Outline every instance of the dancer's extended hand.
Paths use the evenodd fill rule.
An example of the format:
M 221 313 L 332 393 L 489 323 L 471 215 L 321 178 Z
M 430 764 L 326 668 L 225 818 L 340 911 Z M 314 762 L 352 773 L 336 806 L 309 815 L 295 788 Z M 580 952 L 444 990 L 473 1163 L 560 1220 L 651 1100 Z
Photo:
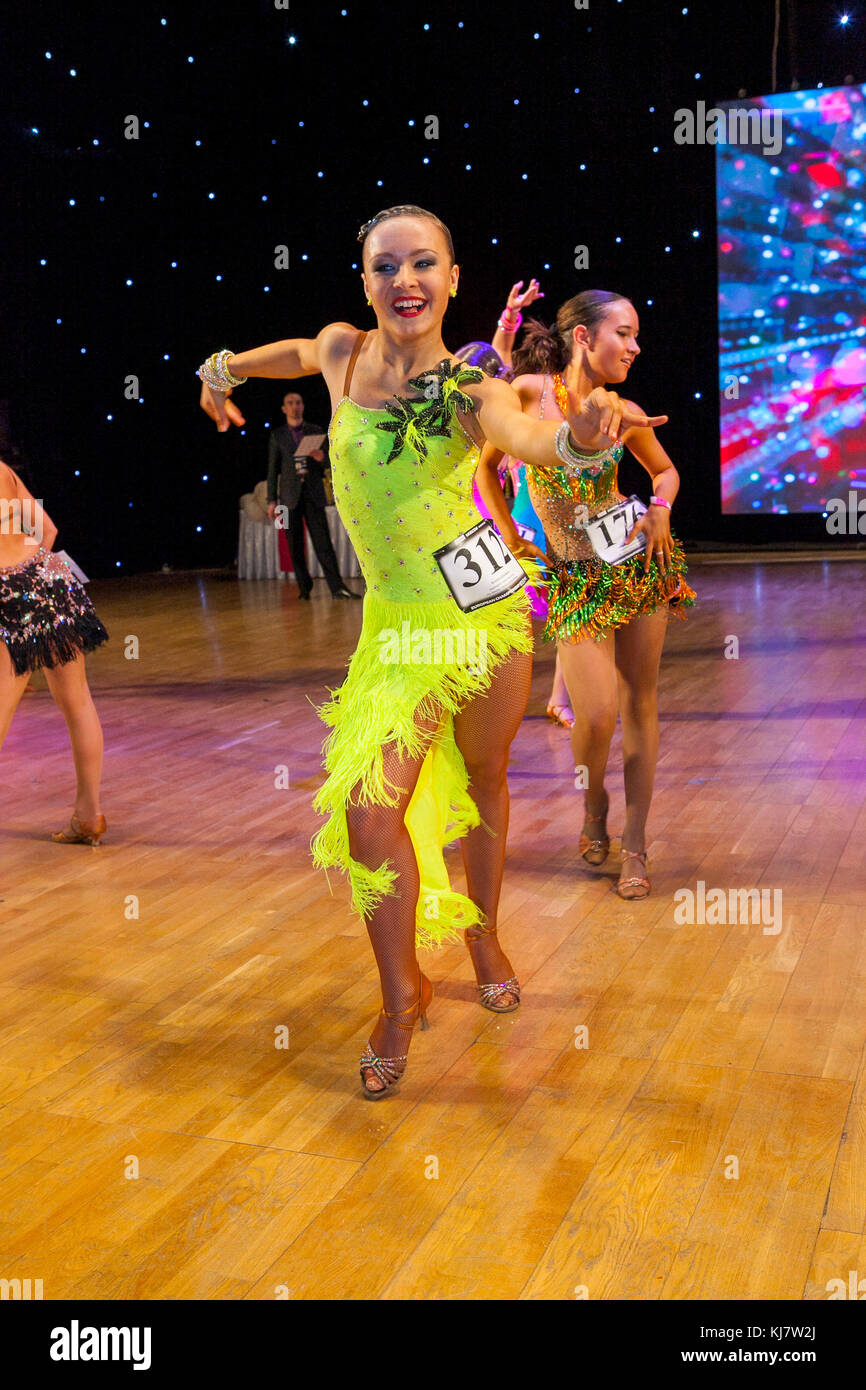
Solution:
M 626 539 L 628 545 L 642 531 L 646 536 L 646 545 L 644 555 L 644 574 L 648 573 L 653 557 L 660 572 L 664 575 L 671 564 L 672 538 L 670 528 L 670 513 L 667 508 L 656 505 L 650 505 L 647 511 L 638 520 Z
M 544 293 L 540 289 L 539 282 L 533 277 L 526 290 L 522 292 L 523 280 L 516 282 L 512 287 L 507 299 L 507 307 L 511 310 L 517 312 L 526 308 L 538 298 L 544 297 Z
M 230 399 L 230 393 L 221 393 L 202 383 L 200 402 L 201 408 L 215 421 L 220 432 L 226 432 L 232 423 L 238 426 L 243 426 L 246 422 L 238 408 Z
M 546 567 L 550 567 L 550 561 L 547 555 L 538 547 L 523 537 L 519 537 L 517 541 L 508 543 L 508 548 L 518 560 L 522 558 L 535 559 L 543 563 Z
M 648 416 L 636 405 L 601 387 L 596 387 L 579 405 L 569 401 L 574 414 L 569 413 L 569 422 L 573 425 L 575 419 L 581 422 L 572 432 L 577 442 L 581 442 L 581 436 L 591 438 L 598 434 L 606 434 L 612 443 L 617 442 L 624 430 L 633 427 L 654 428 L 668 422 L 668 415 Z

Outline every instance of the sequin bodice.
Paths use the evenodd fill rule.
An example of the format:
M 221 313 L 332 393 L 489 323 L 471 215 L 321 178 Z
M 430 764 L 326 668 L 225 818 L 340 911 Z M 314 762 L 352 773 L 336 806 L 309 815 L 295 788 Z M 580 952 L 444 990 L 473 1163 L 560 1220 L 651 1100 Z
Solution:
M 543 526 L 547 543 L 547 553 L 554 562 L 588 559 L 594 552 L 582 528 L 588 520 L 621 499 L 617 486 L 617 469 L 623 450 L 623 443 L 619 442 L 587 458 L 586 465 L 571 464 L 543 470 L 526 465 L 526 473 L 532 504 Z
M 543 470 L 526 464 L 526 475 L 531 501 L 545 532 L 547 553 L 554 563 L 588 559 L 595 554 L 582 528 L 587 521 L 622 498 L 617 488 L 617 472 L 624 445 L 618 442 L 577 462 Z M 553 379 L 553 394 L 564 396 L 565 388 L 561 378 L 556 375 Z M 546 376 L 538 418 L 543 418 L 549 380 Z M 558 411 L 563 417 L 564 404 Z
M 334 412 L 329 431 L 334 499 L 355 550 L 369 591 L 381 598 L 400 603 L 447 601 L 451 595 L 432 553 L 482 519 L 472 500 L 472 484 L 480 453 L 452 411 L 442 411 L 425 429 L 424 418 L 430 411 L 430 401 L 397 399 L 389 409 L 364 408 L 345 395 Z M 463 372 L 459 379 L 477 380 L 481 375 L 469 377 Z

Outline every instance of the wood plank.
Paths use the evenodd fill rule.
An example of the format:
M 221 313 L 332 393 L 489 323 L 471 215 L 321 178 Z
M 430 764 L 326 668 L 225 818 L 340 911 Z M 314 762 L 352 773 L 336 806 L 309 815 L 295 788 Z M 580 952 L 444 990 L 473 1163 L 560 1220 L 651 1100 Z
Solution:
M 730 1124 L 676 1258 L 662 1289 L 665 1299 L 696 1298 L 789 1299 L 802 1297 L 830 1183 L 850 1092 L 849 1082 L 752 1072 Z
M 469 957 L 460 943 L 423 958 L 436 989 L 429 1033 L 415 1037 L 403 1086 L 379 1106 L 360 1099 L 356 1063 L 381 1002 L 371 952 L 341 876 L 315 872 L 308 856 L 323 730 L 313 708 L 340 680 L 360 628 L 360 605 L 300 604 L 287 586 L 212 574 L 95 581 L 90 592 L 114 638 L 87 663 L 106 737 L 105 804 L 110 829 L 100 849 L 53 845 L 48 834 L 66 818 L 73 777 L 64 724 L 39 677 L 20 707 L 0 759 L 3 954 L 0 963 L 0 1149 L 2 1273 L 44 1278 L 47 1297 L 273 1299 L 284 1284 L 296 1298 L 571 1298 L 582 1283 L 593 1298 L 825 1298 L 828 1279 L 866 1268 L 866 1023 L 864 1019 L 866 875 L 866 651 L 815 562 L 693 567 L 701 601 L 686 624 L 670 624 L 660 677 L 661 749 L 649 827 L 651 898 L 627 905 L 613 893 L 624 812 L 621 730 L 613 738 L 609 781 L 613 854 L 598 873 L 577 856 L 581 798 L 574 792 L 569 734 L 544 718 L 554 652 L 539 643 L 529 709 L 512 748 L 509 853 L 500 912 L 502 939 L 524 986 L 522 1010 L 501 1019 L 479 1009 Z M 673 894 L 701 879 L 709 886 L 782 889 L 783 932 L 766 936 L 758 924 L 676 925 Z M 840 561 L 833 578 L 848 592 L 862 582 L 862 563 Z M 129 1152 L 145 1159 L 136 1184 L 119 1176 Z M 140 636 L 140 660 L 125 661 L 120 633 Z M 740 1179 L 723 1178 L 725 1154 L 739 1158 Z M 740 636 L 740 660 L 724 659 L 727 635 Z M 274 787 L 274 767 L 289 762 L 289 788 Z M 458 847 L 448 852 L 456 886 L 463 881 Z M 439 1159 L 439 1179 L 424 1177 L 427 1157 Z M 280 1026 L 289 1028 L 288 1050 L 273 1046 Z
M 748 1079 L 746 1070 L 656 1063 L 645 1077 L 522 1291 L 523 1299 L 617 1298 L 642 1300 L 660 1297 Z

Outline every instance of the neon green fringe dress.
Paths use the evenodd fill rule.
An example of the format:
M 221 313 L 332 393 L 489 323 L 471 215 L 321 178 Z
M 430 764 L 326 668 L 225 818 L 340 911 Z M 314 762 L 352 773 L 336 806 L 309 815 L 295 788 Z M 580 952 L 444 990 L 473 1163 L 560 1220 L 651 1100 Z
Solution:
M 453 597 L 432 553 L 483 519 L 472 501 L 472 486 L 480 451 L 461 425 L 455 411 L 475 408 L 460 384 L 483 380 L 482 372 L 445 361 L 409 384 L 420 393 L 414 398 L 394 397 L 385 410 L 362 407 L 348 397 L 352 366 L 329 430 L 335 502 L 356 552 L 367 585 L 361 634 L 344 683 L 318 711 L 331 730 L 322 748 L 327 777 L 315 799 L 315 809 L 328 818 L 311 842 L 315 865 L 348 873 L 354 908 L 365 918 L 393 890 L 397 875 L 387 859 L 374 870 L 350 857 L 346 805 L 395 805 L 399 788 L 388 782 L 383 769 L 383 746 L 393 743 L 401 756 L 420 757 L 429 736 L 417 728 L 416 718 L 444 718 L 425 758 L 405 819 L 420 870 L 420 891 L 416 908 L 416 942 L 429 948 L 459 937 L 458 932 L 481 921 L 480 908 L 450 887 L 442 849 L 480 823 L 479 813 L 469 793 L 466 766 L 454 738 L 453 716 L 466 702 L 489 687 L 492 673 L 511 653 L 532 651 L 529 602 L 523 590 L 471 612 L 462 611 Z

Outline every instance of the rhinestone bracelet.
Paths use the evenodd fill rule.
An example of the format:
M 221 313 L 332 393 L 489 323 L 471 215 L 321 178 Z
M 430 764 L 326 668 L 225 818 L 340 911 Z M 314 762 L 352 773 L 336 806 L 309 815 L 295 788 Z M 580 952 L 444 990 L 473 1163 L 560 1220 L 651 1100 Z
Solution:
M 233 376 L 229 371 L 227 365 L 228 358 L 234 355 L 230 349 L 223 349 L 211 355 L 199 368 L 196 373 L 203 382 L 213 390 L 226 394 L 230 389 L 244 384 L 248 378 L 244 377 L 238 378 Z
M 556 433 L 554 443 L 556 455 L 564 464 L 575 463 L 585 463 L 587 459 L 595 457 L 597 453 L 602 453 L 606 451 L 579 452 L 569 443 L 570 433 L 570 426 L 566 420 L 559 428 Z

